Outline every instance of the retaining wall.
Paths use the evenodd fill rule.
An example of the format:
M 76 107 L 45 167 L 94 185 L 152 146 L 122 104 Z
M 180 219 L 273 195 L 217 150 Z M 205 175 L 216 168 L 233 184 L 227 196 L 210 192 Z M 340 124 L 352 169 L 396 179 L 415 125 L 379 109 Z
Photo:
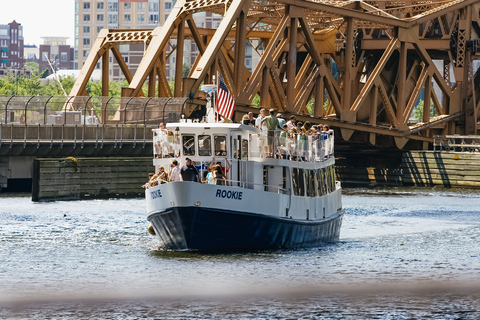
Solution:
M 59 159 L 35 159 L 33 168 L 32 201 L 68 200 L 85 199 L 127 197 L 144 197 L 144 190 L 141 186 L 148 180 L 148 173 L 154 170 L 151 157 L 119 158 L 75 158 L 70 157 Z

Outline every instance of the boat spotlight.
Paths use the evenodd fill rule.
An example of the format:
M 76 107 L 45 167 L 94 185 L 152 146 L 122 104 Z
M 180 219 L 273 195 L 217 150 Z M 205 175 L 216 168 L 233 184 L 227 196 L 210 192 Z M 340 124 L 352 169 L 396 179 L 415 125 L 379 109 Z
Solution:
M 174 201 L 170 201 L 170 205 L 172 206 L 176 206 L 175 205 Z
M 195 201 L 195 206 L 197 206 L 197 207 L 201 205 L 201 201 L 197 201 L 196 203 Z

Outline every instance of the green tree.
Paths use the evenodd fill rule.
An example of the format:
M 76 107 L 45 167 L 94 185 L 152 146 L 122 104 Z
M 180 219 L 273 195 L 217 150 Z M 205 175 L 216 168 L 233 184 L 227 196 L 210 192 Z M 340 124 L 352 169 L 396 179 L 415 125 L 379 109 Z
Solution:
M 252 102 L 252 106 L 255 107 L 259 108 L 260 106 L 260 96 L 257 94 L 256 94 L 253 99 Z
M 183 78 L 188 77 L 190 70 L 190 68 L 185 62 L 182 67 L 182 76 L 185 77 Z
M 38 75 L 39 73 L 39 64 L 35 62 L 30 61 L 25 63 L 25 69 L 27 69 L 31 70 L 33 75 Z
M 420 119 L 420 122 L 423 117 L 424 101 L 423 99 L 420 99 L 417 105 L 414 110 L 413 117 L 413 118 Z M 437 116 L 437 113 L 435 107 L 433 103 L 430 103 L 430 113 L 429 117 L 431 118 Z

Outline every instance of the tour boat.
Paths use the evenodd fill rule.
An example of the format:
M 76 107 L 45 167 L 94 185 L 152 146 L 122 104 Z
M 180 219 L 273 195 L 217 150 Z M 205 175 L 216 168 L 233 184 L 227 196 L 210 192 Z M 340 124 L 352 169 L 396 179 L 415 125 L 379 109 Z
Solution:
M 159 180 L 157 185 L 146 188 L 147 218 L 150 222 L 149 231 L 159 236 L 161 249 L 214 252 L 219 251 L 245 251 L 271 249 L 307 248 L 338 240 L 344 211 L 341 200 L 341 183 L 335 180 L 334 138 L 333 131 L 310 136 L 304 141 L 286 137 L 284 132 L 277 132 L 269 142 L 256 127 L 234 123 L 218 123 L 188 122 L 183 120 L 178 123 L 170 123 L 164 128 L 154 130 L 154 163 L 157 173 L 161 165 L 168 172 L 172 167 L 171 162 L 176 159 L 181 167 L 186 164 L 187 157 L 194 162 L 201 181 L 175 181 Z M 221 163 L 227 179 L 218 184 L 205 183 L 208 167 L 212 161 Z

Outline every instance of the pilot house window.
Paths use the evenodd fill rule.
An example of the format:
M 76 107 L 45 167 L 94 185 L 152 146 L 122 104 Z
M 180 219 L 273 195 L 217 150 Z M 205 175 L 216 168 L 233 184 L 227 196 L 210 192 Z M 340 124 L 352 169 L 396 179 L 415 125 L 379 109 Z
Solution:
M 183 155 L 188 156 L 196 155 L 195 154 L 195 136 L 193 135 L 182 135 Z
M 199 156 L 211 156 L 211 136 L 209 135 L 199 135 L 198 138 L 198 152 Z
M 217 135 L 213 137 L 215 138 L 214 139 L 215 155 L 218 156 L 225 156 L 227 155 L 226 142 L 226 136 L 221 136 Z

